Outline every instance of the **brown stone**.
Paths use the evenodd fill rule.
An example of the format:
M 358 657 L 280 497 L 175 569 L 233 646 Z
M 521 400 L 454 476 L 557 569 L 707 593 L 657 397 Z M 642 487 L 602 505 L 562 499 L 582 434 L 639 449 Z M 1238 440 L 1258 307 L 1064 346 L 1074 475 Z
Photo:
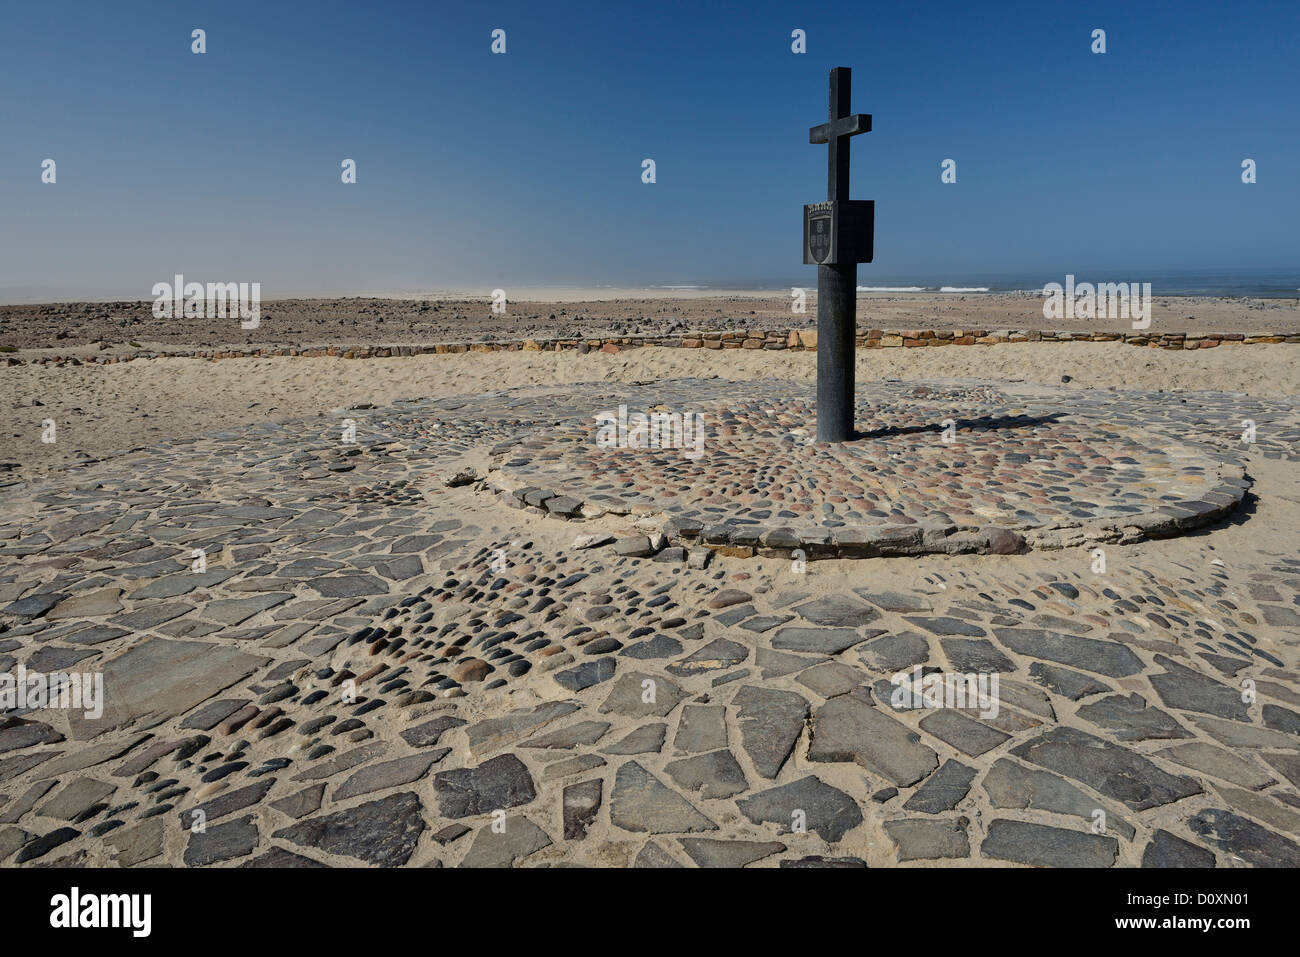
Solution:
M 451 677 L 459 683 L 482 682 L 492 669 L 490 663 L 478 658 L 471 658 L 457 664 L 451 671 Z

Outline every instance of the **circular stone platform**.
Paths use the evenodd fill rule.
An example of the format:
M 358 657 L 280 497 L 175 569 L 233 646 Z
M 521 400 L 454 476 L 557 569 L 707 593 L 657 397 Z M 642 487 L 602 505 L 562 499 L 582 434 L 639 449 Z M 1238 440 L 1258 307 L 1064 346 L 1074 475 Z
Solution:
M 702 543 L 744 554 L 804 551 L 808 558 L 928 553 L 1012 553 L 1030 549 L 1129 541 L 1172 534 L 1214 521 L 1237 507 L 1249 485 L 1240 466 L 1212 447 L 1135 423 L 1129 409 L 1114 415 L 1075 414 L 1070 392 L 1058 389 L 1056 401 L 1013 399 L 989 386 L 939 388 L 898 383 L 860 391 L 855 413 L 859 439 L 843 444 L 815 444 L 815 410 L 810 398 L 764 398 L 746 390 L 733 401 L 709 401 L 690 406 L 628 406 L 627 413 L 702 413 L 706 433 L 701 455 L 690 457 L 684 449 L 599 447 L 597 417 L 537 431 L 496 449 L 487 487 L 556 517 L 572 520 L 611 514 L 656 518 L 672 544 Z

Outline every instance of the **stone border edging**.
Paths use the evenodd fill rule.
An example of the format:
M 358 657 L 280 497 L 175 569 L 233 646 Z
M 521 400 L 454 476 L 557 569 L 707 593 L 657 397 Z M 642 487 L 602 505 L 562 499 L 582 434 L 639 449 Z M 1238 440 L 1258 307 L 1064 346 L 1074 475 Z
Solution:
M 1061 523 L 1048 527 L 1026 528 L 920 523 L 914 525 L 890 524 L 837 528 L 814 526 L 705 525 L 698 520 L 665 516 L 644 506 L 623 508 L 583 500 L 536 486 L 507 487 L 494 465 L 482 485 L 508 506 L 551 518 L 580 523 L 607 515 L 640 515 L 636 524 L 660 524 L 660 535 L 649 538 L 644 556 L 654 555 L 669 546 L 701 546 L 729 557 L 767 557 L 792 559 L 794 550 L 803 550 L 806 560 L 913 556 L 925 554 L 1022 554 L 1034 549 L 1052 549 L 1117 543 L 1129 544 L 1151 538 L 1169 537 L 1213 522 L 1237 509 L 1251 485 L 1242 466 L 1221 464 L 1210 489 L 1199 499 L 1166 504 L 1118 522 Z
M 760 331 L 696 332 L 678 336 L 615 336 L 588 338 L 565 337 L 490 341 L 466 341 L 425 344 L 398 344 L 382 346 L 340 345 L 315 347 L 281 346 L 150 351 L 108 356 L 47 356 L 25 359 L 6 353 L 4 365 L 108 365 L 140 359 L 171 358 L 194 358 L 209 359 L 289 357 L 331 357 L 361 359 L 473 352 L 547 352 L 564 351 L 613 353 L 640 347 L 815 351 L 817 339 L 816 329 L 792 329 L 785 331 Z M 855 336 L 857 349 L 990 345 L 1032 342 L 1122 342 L 1128 345 L 1174 350 L 1197 350 L 1237 344 L 1300 344 L 1300 334 L 1264 333 L 1225 333 L 1083 332 L 1024 330 L 892 330 L 870 329 Z

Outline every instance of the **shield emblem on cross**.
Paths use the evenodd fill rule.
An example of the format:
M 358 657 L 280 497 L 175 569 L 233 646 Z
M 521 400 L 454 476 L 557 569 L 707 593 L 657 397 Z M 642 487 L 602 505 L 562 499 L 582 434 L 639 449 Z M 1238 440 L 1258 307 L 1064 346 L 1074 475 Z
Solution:
M 810 208 L 808 212 L 806 222 L 806 236 L 808 260 L 818 264 L 826 264 L 830 258 L 832 247 L 833 213 L 830 208 L 822 209 Z

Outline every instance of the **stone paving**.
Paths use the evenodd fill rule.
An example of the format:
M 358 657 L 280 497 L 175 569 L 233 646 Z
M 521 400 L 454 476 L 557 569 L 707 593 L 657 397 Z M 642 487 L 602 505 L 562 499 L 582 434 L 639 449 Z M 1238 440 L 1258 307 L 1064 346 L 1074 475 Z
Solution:
M 102 674 L 103 714 L 9 703 L 0 722 L 0 862 L 6 865 L 371 866 L 1300 866 L 1300 555 L 1216 553 L 1214 529 L 1187 541 L 1176 558 L 1115 542 L 1104 574 L 1089 572 L 1091 541 L 1067 535 L 1033 555 L 925 555 L 863 561 L 789 561 L 778 545 L 740 561 L 733 543 L 668 544 L 657 506 L 548 508 L 556 493 L 528 499 L 491 491 L 492 465 L 521 448 L 548 448 L 603 409 L 731 410 L 737 424 L 789 416 L 810 398 L 777 383 L 681 380 L 651 384 L 522 389 L 259 426 L 134 451 L 70 472 L 64 481 L 5 489 L 0 541 L 0 670 Z M 985 408 L 1021 408 L 1033 420 L 1007 441 L 1080 444 L 1124 467 L 1118 448 L 1137 460 L 1134 483 L 1156 499 L 1188 476 L 1155 482 L 1155 460 L 1237 470 L 1296 456 L 1300 417 L 1292 404 L 1213 393 L 1059 393 L 1022 385 L 864 383 L 864 406 L 882 417 L 978 419 Z M 932 472 L 966 455 L 960 444 L 910 464 L 918 493 L 828 503 L 868 515 L 867 499 L 892 519 L 921 501 L 963 533 L 970 483 Z M 899 699 L 912 683 L 951 673 L 998 676 L 997 713 L 979 703 Z M 1100 465 L 1075 450 L 1031 474 L 1072 487 Z M 1299 500 L 1300 486 L 1292 484 L 1252 492 Z M 1241 445 L 1241 420 L 1257 423 L 1257 442 Z M 345 418 L 356 423 L 356 443 L 340 441 Z
M 871 557 L 932 552 L 1010 552 L 1080 543 L 1128 542 L 1207 524 L 1238 507 L 1249 484 L 1234 456 L 1183 435 L 1174 439 L 1139 426 L 1118 402 L 1112 411 L 1059 412 L 1059 393 L 1012 399 L 985 386 L 950 389 L 884 386 L 858 398 L 855 417 L 860 439 L 844 444 L 815 443 L 815 410 L 810 400 L 786 398 L 783 384 L 766 384 L 697 410 L 712 427 L 698 445 L 679 438 L 666 424 L 623 427 L 622 447 L 601 447 L 596 419 L 534 433 L 497 454 L 492 486 L 564 518 L 647 510 L 660 515 L 669 541 L 770 549 L 799 549 L 816 557 Z M 660 402 L 660 417 L 673 414 Z

